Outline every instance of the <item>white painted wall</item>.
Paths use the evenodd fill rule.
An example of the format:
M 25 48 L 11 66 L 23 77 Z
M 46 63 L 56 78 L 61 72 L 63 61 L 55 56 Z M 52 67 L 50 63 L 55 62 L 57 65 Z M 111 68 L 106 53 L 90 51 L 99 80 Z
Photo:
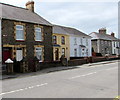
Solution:
M 120 46 L 118 41 L 112 41 L 112 54 L 114 54 L 119 55 L 120 53 L 119 54 L 119 49 L 115 47 L 119 47 L 120 47 Z M 115 46 L 114 45 L 115 42 Z M 115 50 L 115 54 L 114 52 Z
M 77 49 L 77 57 L 86 57 L 89 56 L 87 57 L 92 56 L 91 51 L 91 38 L 87 37 L 84 38 L 80 36 L 71 35 L 70 38 L 70 57 L 75 57 L 75 53 L 74 49 Z M 85 54 L 83 55 L 81 50 L 84 49 L 85 53 L 84 51 Z M 85 47 L 86 48 L 81 48 L 80 45 L 84 45 Z M 88 41 L 88 46 L 86 43 L 86 38 Z M 88 54 L 87 56 L 86 51 L 88 48 Z M 78 44 L 75 44 L 75 37 L 76 39 L 76 43 Z M 81 44 L 81 40 L 82 38 L 82 42 Z
M 113 52 L 115 51 L 113 50 L 115 50 L 116 53 L 116 44 L 115 41 L 112 41 L 112 54 L 117 54 Z M 115 42 L 115 47 L 114 45 Z

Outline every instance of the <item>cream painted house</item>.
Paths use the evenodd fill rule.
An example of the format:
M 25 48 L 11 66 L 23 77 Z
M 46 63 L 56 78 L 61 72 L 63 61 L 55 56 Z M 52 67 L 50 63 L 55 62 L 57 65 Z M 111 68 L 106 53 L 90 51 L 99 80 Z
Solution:
M 70 58 L 70 48 L 69 39 L 69 35 L 65 30 L 60 27 L 62 26 L 54 25 L 53 26 L 53 57 L 54 61 L 59 60 L 60 60 L 61 56 L 64 55 L 65 57 L 65 59 L 66 57 L 68 61 Z

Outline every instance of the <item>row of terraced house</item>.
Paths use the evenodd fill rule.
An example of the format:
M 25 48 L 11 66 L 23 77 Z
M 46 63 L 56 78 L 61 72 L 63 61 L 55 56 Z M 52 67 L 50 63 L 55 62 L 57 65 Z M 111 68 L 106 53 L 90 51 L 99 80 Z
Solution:
M 105 28 L 99 30 L 99 33 L 95 32 L 94 32 L 89 35 L 86 34 L 74 28 L 61 26 L 52 24 L 45 19 L 41 17 L 41 16 L 34 12 L 34 1 L 30 1 L 26 3 L 26 8 L 23 8 L 10 5 L 6 4 L 0 3 L 1 11 L 2 12 L 0 20 L 1 25 L 2 47 L 2 63 L 4 64 L 5 62 L 8 58 L 13 59 L 11 60 L 16 59 L 16 61 L 21 61 L 25 56 L 30 63 L 35 56 L 39 59 L 40 62 L 44 62 L 59 61 L 62 56 L 63 56 L 68 59 L 67 60 L 79 58 L 84 57 L 90 57 L 92 56 L 92 52 L 99 53 L 100 53 L 104 56 L 106 54 L 111 54 L 109 55 L 115 54 L 119 55 L 120 53 L 120 44 L 119 40 L 115 37 L 113 32 L 112 36 L 106 34 L 106 29 L 103 29 Z

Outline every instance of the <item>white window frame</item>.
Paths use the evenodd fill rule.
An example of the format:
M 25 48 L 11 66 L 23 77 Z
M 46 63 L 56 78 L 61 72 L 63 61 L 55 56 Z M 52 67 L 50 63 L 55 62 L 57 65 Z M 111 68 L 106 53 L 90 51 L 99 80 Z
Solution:
M 24 27 L 23 25 L 16 25 L 16 40 L 25 40 Z M 18 35 L 17 31 L 22 31 L 23 38 L 21 38 L 21 39 L 17 37 L 17 33 Z M 17 28 L 20 27 L 22 28 Z
M 75 36 L 74 41 L 74 45 L 77 45 L 77 38 Z
M 82 38 L 80 39 L 81 45 L 83 45 L 83 39 Z
M 35 41 L 42 41 L 42 28 L 38 27 L 35 27 L 35 37 Z M 38 40 L 37 35 L 36 33 L 39 33 L 40 38 Z
M 41 47 L 36 47 L 35 50 L 35 54 L 36 56 L 39 60 L 41 63 L 43 60 L 43 48 Z M 41 53 L 39 54 L 41 55 L 37 55 L 37 52 Z M 41 56 L 41 60 L 40 57 L 37 56 Z M 37 51 L 37 49 L 38 49 L 38 50 Z
M 23 49 L 21 48 L 17 48 L 16 51 L 16 59 L 17 61 L 21 61 L 23 58 Z M 21 55 L 21 53 L 22 53 L 22 54 Z
M 86 37 L 86 46 L 88 46 L 88 39 Z
M 62 55 L 66 56 L 65 55 L 65 48 L 62 48 Z
M 77 57 L 77 48 L 75 48 L 74 51 L 74 57 Z
M 89 54 L 89 50 L 87 48 L 86 50 L 86 56 L 90 55 Z

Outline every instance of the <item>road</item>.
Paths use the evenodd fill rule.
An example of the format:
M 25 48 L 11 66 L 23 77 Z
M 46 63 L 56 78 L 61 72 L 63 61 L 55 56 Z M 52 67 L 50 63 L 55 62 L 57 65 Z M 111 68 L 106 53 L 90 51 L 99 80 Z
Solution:
M 67 70 L 56 72 L 48 73 L 46 74 L 33 76 L 29 77 L 25 77 L 13 79 L 4 80 L 2 83 L 2 92 L 0 95 L 1 96 L 4 98 L 113 98 L 117 96 L 118 94 L 118 62 L 114 62 L 114 63 L 103 64 L 90 66 L 86 65 L 79 66 L 79 68 L 75 69 Z

